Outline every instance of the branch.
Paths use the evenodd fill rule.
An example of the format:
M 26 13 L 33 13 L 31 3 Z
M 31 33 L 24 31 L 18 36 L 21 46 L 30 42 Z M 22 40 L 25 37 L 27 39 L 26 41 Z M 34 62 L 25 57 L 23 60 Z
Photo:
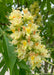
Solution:
M 18 8 L 19 6 L 19 0 L 17 0 Z

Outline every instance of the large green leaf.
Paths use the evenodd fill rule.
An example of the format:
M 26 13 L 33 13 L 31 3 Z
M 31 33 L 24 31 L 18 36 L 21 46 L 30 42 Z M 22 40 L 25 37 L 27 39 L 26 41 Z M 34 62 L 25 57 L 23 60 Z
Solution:
M 11 72 L 12 72 L 12 70 L 14 66 L 16 59 L 16 55 L 14 51 L 15 47 L 14 49 L 14 46 L 9 43 L 9 39 L 4 35 L 3 38 L 4 36 L 3 41 L 4 55 L 3 53 L 5 61 Z

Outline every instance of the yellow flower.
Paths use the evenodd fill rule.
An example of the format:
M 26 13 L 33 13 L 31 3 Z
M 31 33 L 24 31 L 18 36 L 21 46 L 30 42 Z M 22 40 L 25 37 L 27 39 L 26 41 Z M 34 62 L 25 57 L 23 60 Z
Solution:
M 12 30 L 13 34 L 15 31 L 13 28 Z
M 35 57 L 33 56 L 32 55 L 31 60 L 34 60 Z
M 30 21 L 33 23 L 34 23 L 34 20 Z
M 28 24 L 29 27 L 33 26 L 31 25 L 33 24 Z
M 43 46 L 44 45 L 41 45 L 41 49 Z
M 36 62 L 37 65 L 39 62 Z
M 25 15 L 28 11 L 27 7 L 26 9 L 23 9 L 23 13 L 24 11 Z
M 13 17 L 11 16 L 9 16 L 9 19 L 13 19 Z
M 30 27 L 27 27 L 26 30 L 27 33 L 30 33 L 30 29 L 31 31 Z
M 23 41 L 23 45 L 26 46 L 27 44 L 27 42 L 25 41 Z

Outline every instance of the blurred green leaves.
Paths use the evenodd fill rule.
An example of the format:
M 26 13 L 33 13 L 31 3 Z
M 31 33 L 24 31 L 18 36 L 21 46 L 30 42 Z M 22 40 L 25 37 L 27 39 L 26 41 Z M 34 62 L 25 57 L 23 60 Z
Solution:
M 13 2 L 13 0 L 1 0 L 0 3 L 0 24 L 7 24 L 8 23 L 8 19 L 7 18 L 8 13 L 10 13 L 12 8 L 11 9 Z
M 54 0 L 52 0 L 51 1 L 54 5 Z

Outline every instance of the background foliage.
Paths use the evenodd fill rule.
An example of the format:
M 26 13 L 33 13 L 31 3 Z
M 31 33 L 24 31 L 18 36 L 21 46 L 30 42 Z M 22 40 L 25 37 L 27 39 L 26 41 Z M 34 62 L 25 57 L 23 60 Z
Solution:
M 21 6 L 22 7 L 26 7 L 30 8 L 30 5 L 33 4 L 34 1 L 38 1 L 40 10 L 39 10 L 38 14 L 40 11 L 42 18 L 41 24 L 43 25 L 40 25 L 41 34 L 40 32 L 40 34 L 43 38 L 44 36 L 43 41 L 45 42 L 43 42 L 46 46 L 48 50 L 49 48 L 49 50 L 51 54 L 51 59 L 47 59 L 47 60 L 51 62 L 52 59 L 53 65 L 54 63 L 54 59 L 53 61 L 54 57 L 54 6 L 52 8 L 52 4 L 53 6 L 54 4 L 54 0 L 13 0 L 15 1 L 11 0 L 0 0 L 0 53 L 2 53 L 2 56 L 0 58 L 1 62 L 0 63 L 0 68 L 2 68 L 1 73 L 0 71 L 0 75 L 4 75 L 5 73 L 8 69 L 9 67 L 10 71 L 10 75 L 27 75 L 30 71 L 29 72 L 30 69 L 29 68 L 24 61 L 22 61 L 19 63 L 17 58 L 16 55 L 17 55 L 14 51 L 14 46 L 10 45 L 9 40 L 10 42 L 10 38 L 6 35 L 9 35 L 6 33 L 10 33 L 6 31 L 9 29 L 7 29 L 7 25 L 9 25 L 10 24 L 7 17 L 11 11 L 13 6 L 14 7 L 15 7 L 16 10 L 17 8 L 17 7 Z M 45 74 L 46 73 L 48 73 L 48 69 L 47 66 L 49 65 L 49 69 L 51 68 L 51 73 L 53 73 L 53 70 L 54 66 L 52 66 L 47 63 L 45 61 L 45 65 L 43 66 Z M 41 72 L 42 73 L 40 70 L 40 69 L 35 68 L 37 69 L 34 71 L 40 73 Z M 19 70 L 17 66 L 17 64 L 19 66 Z

